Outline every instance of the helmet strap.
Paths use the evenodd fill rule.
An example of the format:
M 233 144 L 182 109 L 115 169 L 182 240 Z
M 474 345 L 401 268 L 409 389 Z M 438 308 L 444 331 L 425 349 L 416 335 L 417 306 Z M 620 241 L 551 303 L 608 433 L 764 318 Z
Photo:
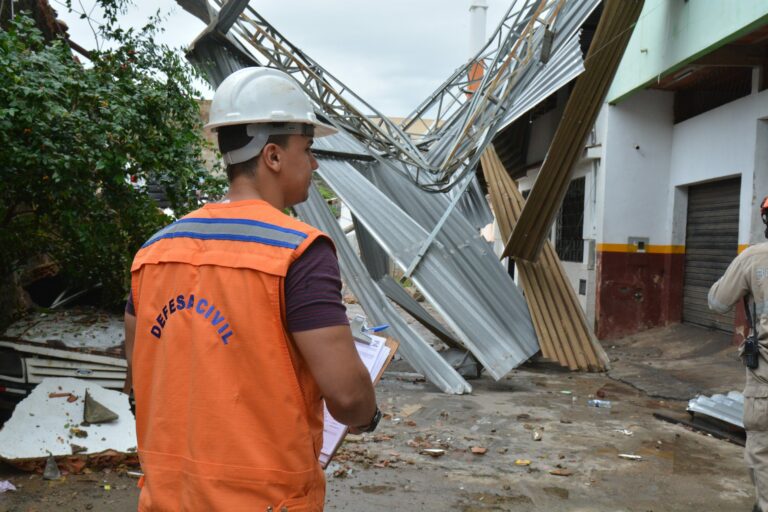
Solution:
M 314 137 L 314 126 L 306 123 L 261 123 L 247 125 L 247 133 L 252 139 L 244 146 L 238 149 L 230 151 L 223 155 L 224 162 L 228 165 L 232 165 L 247 161 L 259 155 L 263 149 L 271 135 L 302 135 L 310 137 Z

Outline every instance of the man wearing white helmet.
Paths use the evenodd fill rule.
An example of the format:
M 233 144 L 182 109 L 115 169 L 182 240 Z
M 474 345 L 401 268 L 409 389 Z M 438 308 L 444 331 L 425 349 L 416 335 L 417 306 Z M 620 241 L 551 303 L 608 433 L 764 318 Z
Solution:
M 269 68 L 245 68 L 229 76 L 216 91 L 207 128 L 216 131 L 231 188 L 224 202 L 207 205 L 154 234 L 139 250 L 132 265 L 132 293 L 126 313 L 126 346 L 136 400 L 138 450 L 144 474 L 139 510 L 205 510 L 314 511 L 323 509 L 325 482 L 318 458 L 322 443 L 323 397 L 332 415 L 358 432 L 373 431 L 380 418 L 370 378 L 357 354 L 340 295 L 340 277 L 332 241 L 320 231 L 285 214 L 281 210 L 306 200 L 313 170 L 319 167 L 311 151 L 313 138 L 335 133 L 336 129 L 319 121 L 307 96 L 289 75 Z

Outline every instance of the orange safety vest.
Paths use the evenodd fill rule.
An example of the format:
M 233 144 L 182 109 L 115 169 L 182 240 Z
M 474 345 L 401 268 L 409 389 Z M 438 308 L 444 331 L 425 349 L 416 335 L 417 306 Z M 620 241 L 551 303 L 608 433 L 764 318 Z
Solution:
M 320 390 L 285 329 L 284 279 L 290 266 L 322 232 L 282 213 L 262 200 L 209 204 L 161 230 L 146 242 L 136 255 L 131 270 L 137 325 L 132 362 L 139 456 L 145 476 L 139 503 L 139 511 L 322 511 L 326 483 L 318 459 L 322 445 L 323 411 Z

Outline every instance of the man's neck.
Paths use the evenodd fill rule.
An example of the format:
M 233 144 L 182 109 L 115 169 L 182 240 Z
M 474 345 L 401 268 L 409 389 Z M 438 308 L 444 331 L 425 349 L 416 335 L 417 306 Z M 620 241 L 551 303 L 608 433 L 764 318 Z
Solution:
M 228 193 L 224 196 L 224 200 L 228 202 L 232 202 L 250 200 L 259 200 L 263 199 L 260 194 L 256 193 L 243 192 L 230 189 Z
M 254 186 L 253 182 L 247 181 L 236 180 L 230 184 L 228 193 L 225 195 L 224 200 L 231 202 L 250 200 L 261 200 L 265 201 L 277 209 L 282 209 L 282 198 L 268 190 L 261 190 Z

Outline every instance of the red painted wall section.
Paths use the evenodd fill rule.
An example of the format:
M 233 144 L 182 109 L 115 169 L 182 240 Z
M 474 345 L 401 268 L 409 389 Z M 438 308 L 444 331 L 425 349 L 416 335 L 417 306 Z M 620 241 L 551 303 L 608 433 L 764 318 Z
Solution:
M 623 252 L 599 251 L 597 257 L 596 334 L 599 339 L 608 339 L 621 337 L 654 327 L 680 322 L 682 318 L 684 254 Z

